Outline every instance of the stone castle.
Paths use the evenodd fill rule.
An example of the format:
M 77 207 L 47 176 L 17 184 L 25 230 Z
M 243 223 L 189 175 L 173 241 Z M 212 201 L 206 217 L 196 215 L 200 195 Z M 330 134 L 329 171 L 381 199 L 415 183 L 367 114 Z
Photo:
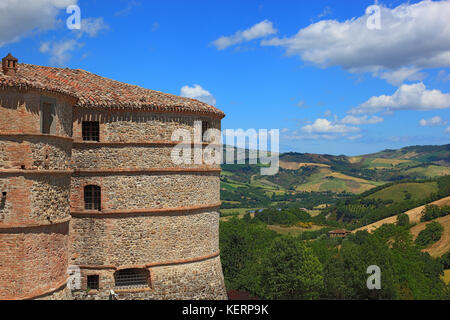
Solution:
M 85 71 L 21 64 L 10 54 L 2 60 L 0 79 L 0 299 L 161 299 L 227 299 L 219 253 L 220 165 L 192 164 L 173 165 L 170 152 L 176 144 L 171 138 L 175 129 L 189 129 L 192 133 L 201 120 L 201 133 L 210 128 L 220 129 L 223 112 L 205 103 L 110 80 Z M 68 285 L 69 279 L 80 282 L 78 288 Z

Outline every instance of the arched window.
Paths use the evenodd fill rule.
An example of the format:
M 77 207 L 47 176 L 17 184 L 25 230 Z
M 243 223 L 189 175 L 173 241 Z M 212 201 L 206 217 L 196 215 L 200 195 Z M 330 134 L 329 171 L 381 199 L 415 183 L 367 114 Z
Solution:
M 138 286 L 140 287 L 145 286 L 149 286 L 149 271 L 146 269 L 126 269 L 115 272 L 114 276 L 115 280 L 115 287 L 134 287 Z
M 84 195 L 85 209 L 88 210 L 101 210 L 101 188 L 98 186 L 93 185 L 89 185 L 84 188 Z

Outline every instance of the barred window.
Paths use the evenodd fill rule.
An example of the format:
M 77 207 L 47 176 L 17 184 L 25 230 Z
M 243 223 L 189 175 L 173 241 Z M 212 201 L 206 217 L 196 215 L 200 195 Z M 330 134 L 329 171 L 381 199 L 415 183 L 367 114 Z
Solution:
M 99 122 L 97 121 L 83 121 L 82 124 L 82 133 L 83 141 L 95 141 L 99 142 L 100 130 Z
M 88 210 L 101 210 L 101 188 L 98 186 L 93 185 L 89 185 L 84 188 L 84 193 L 85 209 Z
M 87 288 L 91 290 L 98 290 L 99 288 L 99 275 L 88 275 L 87 278 Z
M 146 269 L 125 269 L 117 271 L 114 275 L 115 281 L 115 287 L 134 287 L 138 286 L 140 287 L 145 286 L 149 286 L 149 271 Z

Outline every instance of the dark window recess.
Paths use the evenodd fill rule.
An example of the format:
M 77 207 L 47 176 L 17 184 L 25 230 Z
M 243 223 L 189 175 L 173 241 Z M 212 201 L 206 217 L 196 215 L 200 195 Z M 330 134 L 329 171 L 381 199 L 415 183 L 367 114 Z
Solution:
M 48 103 L 44 103 L 42 104 L 41 113 L 41 133 L 44 134 L 48 134 L 53 133 L 53 124 L 54 118 L 53 105 Z
M 3 210 L 4 209 L 6 204 L 6 200 L 7 192 L 2 192 L 2 196 L 0 200 L 0 210 Z
M 117 271 L 114 275 L 115 279 L 115 287 L 124 287 L 145 286 L 149 286 L 149 271 L 145 269 L 125 269 Z
M 98 290 L 99 288 L 99 275 L 88 275 L 87 278 L 87 288 L 93 290 Z
M 99 122 L 97 121 L 83 121 L 82 124 L 82 135 L 83 141 L 95 141 L 99 142 L 100 140 L 100 129 Z
M 91 186 L 86 186 L 84 189 L 84 193 L 85 209 L 88 210 L 101 210 L 101 189 L 99 186 L 89 185 Z
M 202 140 L 203 142 L 207 142 L 205 138 L 205 134 L 209 128 L 209 123 L 204 121 L 202 123 Z

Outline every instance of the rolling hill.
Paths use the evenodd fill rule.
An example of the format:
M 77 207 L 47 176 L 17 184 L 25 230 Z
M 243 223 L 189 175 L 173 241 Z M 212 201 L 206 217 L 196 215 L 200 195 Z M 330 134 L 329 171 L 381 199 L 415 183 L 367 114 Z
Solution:
M 240 149 L 247 159 L 246 164 L 222 164 L 222 198 L 229 207 L 243 207 L 241 199 L 247 198 L 248 202 L 245 206 L 258 207 L 262 200 L 265 205 L 273 201 L 273 196 L 284 197 L 289 201 L 289 195 L 308 192 L 319 193 L 328 192 L 350 194 L 360 194 L 388 183 L 404 181 L 426 180 L 442 176 L 450 175 L 450 144 L 441 146 L 415 146 L 394 150 L 385 150 L 377 153 L 353 157 L 290 152 L 280 154 L 280 168 L 278 174 L 271 176 L 260 176 L 261 164 L 253 165 L 248 165 L 249 150 Z M 409 193 L 411 197 L 416 198 L 434 191 L 436 187 L 431 183 L 418 186 L 410 185 L 404 186 L 402 191 L 400 186 L 398 192 L 393 192 L 390 197 L 404 198 Z M 236 148 L 224 147 L 224 153 L 232 151 L 237 155 Z M 383 192 L 387 194 L 393 190 Z M 382 199 L 387 197 L 379 195 Z

